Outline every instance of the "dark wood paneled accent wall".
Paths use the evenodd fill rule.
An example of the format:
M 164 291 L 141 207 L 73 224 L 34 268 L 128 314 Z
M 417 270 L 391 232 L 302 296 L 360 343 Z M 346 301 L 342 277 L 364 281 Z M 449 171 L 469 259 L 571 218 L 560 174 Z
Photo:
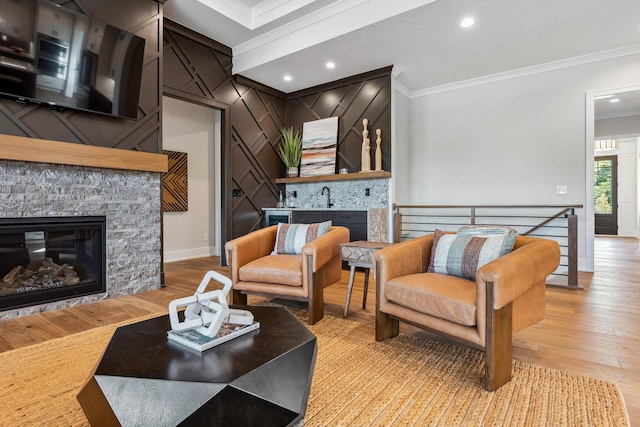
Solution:
M 284 94 L 255 82 L 243 79 L 241 83 L 232 73 L 232 56 L 231 49 L 166 19 L 164 35 L 164 94 L 222 110 L 223 131 L 222 175 L 222 209 L 223 213 L 222 244 L 232 238 L 243 235 L 261 227 L 263 215 L 262 208 L 274 206 L 278 193 L 274 178 L 284 175 L 284 168 L 274 150 L 280 139 L 280 129 L 284 126 L 286 101 Z
M 281 139 L 280 131 L 283 127 L 292 125 L 300 131 L 304 122 L 334 116 L 339 116 L 338 168 L 346 167 L 353 172 L 359 171 L 361 159 L 362 119 L 368 118 L 372 150 L 372 165 L 374 165 L 375 129 L 382 129 L 383 169 L 390 171 L 391 93 L 391 67 L 385 68 L 288 95 L 241 76 L 232 76 L 232 52 L 230 48 L 169 20 L 165 20 L 163 57 L 164 63 L 163 76 L 164 94 L 192 102 L 222 110 L 223 134 L 222 209 L 223 213 L 222 242 L 260 228 L 263 220 L 262 207 L 274 207 L 278 194 L 275 179 L 284 176 L 284 167 L 275 150 Z
M 233 187 L 241 190 L 240 197 L 233 197 L 233 237 L 240 236 L 251 230 L 262 228 L 264 207 L 273 207 L 277 201 L 278 191 L 274 179 L 279 176 L 284 176 L 284 167 L 276 151 L 281 138 L 281 130 L 285 124 L 285 110 L 286 104 L 283 95 L 255 83 L 241 84 L 236 81 L 236 87 L 241 95 L 237 102 L 232 105 L 232 129 L 231 154 Z
M 391 171 L 391 67 L 386 67 L 381 69 L 289 94 L 287 105 L 288 118 L 287 125 L 301 131 L 304 122 L 332 117 L 339 116 L 336 172 L 345 167 L 350 172 L 360 172 L 361 156 L 363 119 L 367 118 L 371 150 L 371 167 L 375 168 L 376 129 L 381 129 L 382 168 L 386 171 Z
M 21 104 L 9 99 L 0 98 L 0 133 L 10 135 L 61 141 L 105 147 L 125 149 L 156 153 L 161 153 L 160 133 L 161 125 L 160 109 L 161 93 L 160 77 L 161 65 L 160 43 L 162 31 L 162 6 L 154 0 L 84 0 L 66 1 L 58 0 L 56 3 L 112 25 L 134 33 L 146 39 L 141 91 L 139 102 L 138 116 L 136 121 L 111 117 L 92 113 L 77 111 L 71 109 L 60 112 L 33 104 Z

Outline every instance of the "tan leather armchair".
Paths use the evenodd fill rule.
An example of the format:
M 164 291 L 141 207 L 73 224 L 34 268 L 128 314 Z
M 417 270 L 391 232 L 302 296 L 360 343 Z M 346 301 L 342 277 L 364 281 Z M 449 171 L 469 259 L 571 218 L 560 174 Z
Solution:
M 386 248 L 374 253 L 377 284 L 375 332 L 376 340 L 381 341 L 399 334 L 399 321 L 413 325 L 485 352 L 485 370 L 484 385 L 487 390 L 493 391 L 510 381 L 512 369 L 512 334 L 543 319 L 545 306 L 545 288 L 547 276 L 557 269 L 560 259 L 559 245 L 555 241 L 523 236 L 517 236 L 513 251 L 480 267 L 477 272 L 475 283 L 467 279 L 436 273 L 426 273 L 432 250 L 433 233 Z
M 232 282 L 232 304 L 247 305 L 247 294 L 267 295 L 285 299 L 307 301 L 309 308 L 309 324 L 314 324 L 322 318 L 324 309 L 323 288 L 338 281 L 341 277 L 342 267 L 340 249 L 340 244 L 349 242 L 349 229 L 337 226 L 331 227 L 327 233 L 307 243 L 302 249 L 302 254 L 283 255 L 270 255 L 274 248 L 277 232 L 277 225 L 255 231 L 227 242 L 225 246 Z

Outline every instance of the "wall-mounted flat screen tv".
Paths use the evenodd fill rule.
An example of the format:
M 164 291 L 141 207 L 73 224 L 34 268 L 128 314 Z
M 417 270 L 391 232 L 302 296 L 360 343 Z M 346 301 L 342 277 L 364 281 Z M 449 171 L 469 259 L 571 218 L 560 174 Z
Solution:
M 93 19 L 47 0 L 0 0 L 0 95 L 24 102 L 34 102 L 60 109 L 69 108 L 100 113 L 136 120 L 139 99 L 145 40 L 131 33 Z

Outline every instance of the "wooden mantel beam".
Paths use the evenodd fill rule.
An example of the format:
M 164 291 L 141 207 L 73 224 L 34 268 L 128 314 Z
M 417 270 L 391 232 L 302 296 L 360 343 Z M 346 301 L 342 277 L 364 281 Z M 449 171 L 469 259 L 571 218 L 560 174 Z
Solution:
M 168 168 L 167 156 L 162 154 L 150 153 L 64 142 L 0 134 L 0 160 L 9 160 L 93 167 L 101 168 L 156 172 L 167 172 Z

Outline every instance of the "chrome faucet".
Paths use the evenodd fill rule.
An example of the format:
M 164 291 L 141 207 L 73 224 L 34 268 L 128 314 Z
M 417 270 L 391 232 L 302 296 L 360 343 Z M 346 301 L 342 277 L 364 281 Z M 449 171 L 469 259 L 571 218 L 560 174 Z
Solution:
M 327 192 L 327 208 L 331 208 L 333 205 L 333 203 L 331 203 L 331 196 L 330 189 L 326 186 L 324 186 L 321 194 L 324 195 L 325 193 L 325 189 Z

